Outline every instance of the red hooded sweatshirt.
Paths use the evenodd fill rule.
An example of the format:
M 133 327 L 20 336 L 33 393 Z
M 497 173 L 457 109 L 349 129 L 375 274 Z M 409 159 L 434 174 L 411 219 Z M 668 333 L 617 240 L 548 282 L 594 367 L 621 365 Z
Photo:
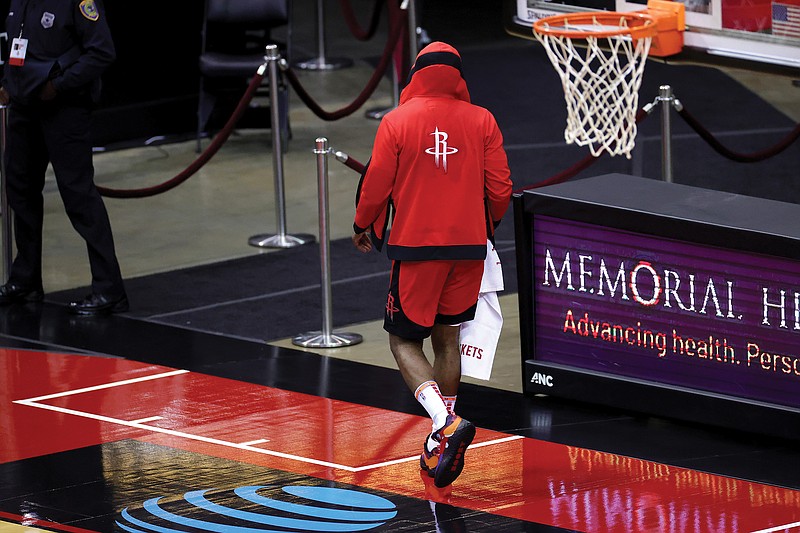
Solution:
M 436 41 L 421 50 L 411 71 L 410 81 L 401 93 L 399 106 L 383 118 L 377 131 L 372 153 L 358 188 L 354 229 L 357 234 L 370 229 L 379 250 L 391 217 L 391 227 L 387 244 L 387 254 L 391 259 L 412 260 L 484 259 L 487 238 L 492 238 L 494 228 L 507 210 L 512 190 L 512 184 L 501 133 L 493 116 L 488 110 L 472 104 L 461 70 L 461 57 L 452 46 Z

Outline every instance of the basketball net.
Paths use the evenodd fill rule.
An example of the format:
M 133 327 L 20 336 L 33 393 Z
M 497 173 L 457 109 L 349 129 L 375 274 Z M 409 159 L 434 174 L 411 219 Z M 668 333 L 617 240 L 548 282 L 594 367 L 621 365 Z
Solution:
M 604 151 L 614 156 L 623 154 L 630 159 L 637 131 L 638 93 L 653 35 L 630 36 L 634 28 L 628 28 L 629 15 L 607 12 L 602 14 L 587 13 L 549 17 L 534 24 L 534 35 L 544 47 L 561 80 L 567 107 L 567 121 L 564 133 L 566 143 L 589 147 L 592 154 L 597 157 Z

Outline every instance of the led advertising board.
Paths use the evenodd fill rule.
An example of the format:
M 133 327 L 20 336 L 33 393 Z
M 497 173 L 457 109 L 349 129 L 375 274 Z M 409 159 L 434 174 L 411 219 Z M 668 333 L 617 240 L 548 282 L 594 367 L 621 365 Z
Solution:
M 800 408 L 800 287 L 797 262 L 772 257 L 702 246 L 549 217 L 534 217 L 535 234 L 534 251 L 535 294 L 534 303 L 538 359 L 623 375 Z
M 800 239 L 794 240 L 791 220 L 800 220 L 800 206 L 739 196 L 620 175 L 611 175 L 536 191 L 514 205 L 525 212 L 517 217 L 517 237 L 525 242 L 518 266 L 526 391 L 584 399 L 618 397 L 620 401 L 604 402 L 635 409 L 638 405 L 653 405 L 647 411 L 679 417 L 686 408 L 693 420 L 706 420 L 696 412 L 700 395 L 706 408 L 739 406 L 729 416 L 708 420 L 715 423 L 747 413 L 766 422 L 777 413 L 800 416 L 800 256 Z M 738 214 L 757 212 L 765 219 L 781 213 L 794 218 L 758 229 L 758 219 L 729 225 L 722 218 L 731 217 L 730 207 L 739 204 L 751 206 Z M 615 205 L 608 190 L 631 192 L 642 204 Z M 626 386 L 649 397 L 642 402 L 624 394 Z M 547 190 L 580 192 L 579 197 L 553 196 Z M 672 396 L 669 406 L 658 406 L 660 391 Z M 615 388 L 614 394 L 603 393 L 603 382 Z

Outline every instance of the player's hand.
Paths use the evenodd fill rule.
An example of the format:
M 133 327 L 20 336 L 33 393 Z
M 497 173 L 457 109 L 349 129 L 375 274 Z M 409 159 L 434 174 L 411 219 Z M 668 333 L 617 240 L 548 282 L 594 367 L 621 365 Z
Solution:
M 10 97 L 7 91 L 2 87 L 0 87 L 0 105 L 6 105 L 10 102 Z
M 352 237 L 352 241 L 354 245 L 357 249 L 363 253 L 369 252 L 372 248 L 372 244 L 370 236 L 368 232 L 364 232 L 359 234 L 354 234 Z

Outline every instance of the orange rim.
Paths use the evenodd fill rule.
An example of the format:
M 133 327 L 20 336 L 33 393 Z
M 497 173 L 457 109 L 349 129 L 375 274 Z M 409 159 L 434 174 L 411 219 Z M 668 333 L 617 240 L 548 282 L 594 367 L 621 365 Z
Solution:
M 534 33 L 578 39 L 585 39 L 589 37 L 601 38 L 624 35 L 629 35 L 635 39 L 647 38 L 655 36 L 657 32 L 657 25 L 655 20 L 652 16 L 642 12 L 617 12 L 600 11 L 596 12 L 580 12 L 556 15 L 537 20 L 533 25 Z M 595 30 L 564 29 L 565 24 L 578 25 L 585 25 L 600 24 L 606 26 L 617 26 L 613 29 L 593 31 Z M 621 19 L 626 19 L 628 24 L 627 28 L 620 25 Z

